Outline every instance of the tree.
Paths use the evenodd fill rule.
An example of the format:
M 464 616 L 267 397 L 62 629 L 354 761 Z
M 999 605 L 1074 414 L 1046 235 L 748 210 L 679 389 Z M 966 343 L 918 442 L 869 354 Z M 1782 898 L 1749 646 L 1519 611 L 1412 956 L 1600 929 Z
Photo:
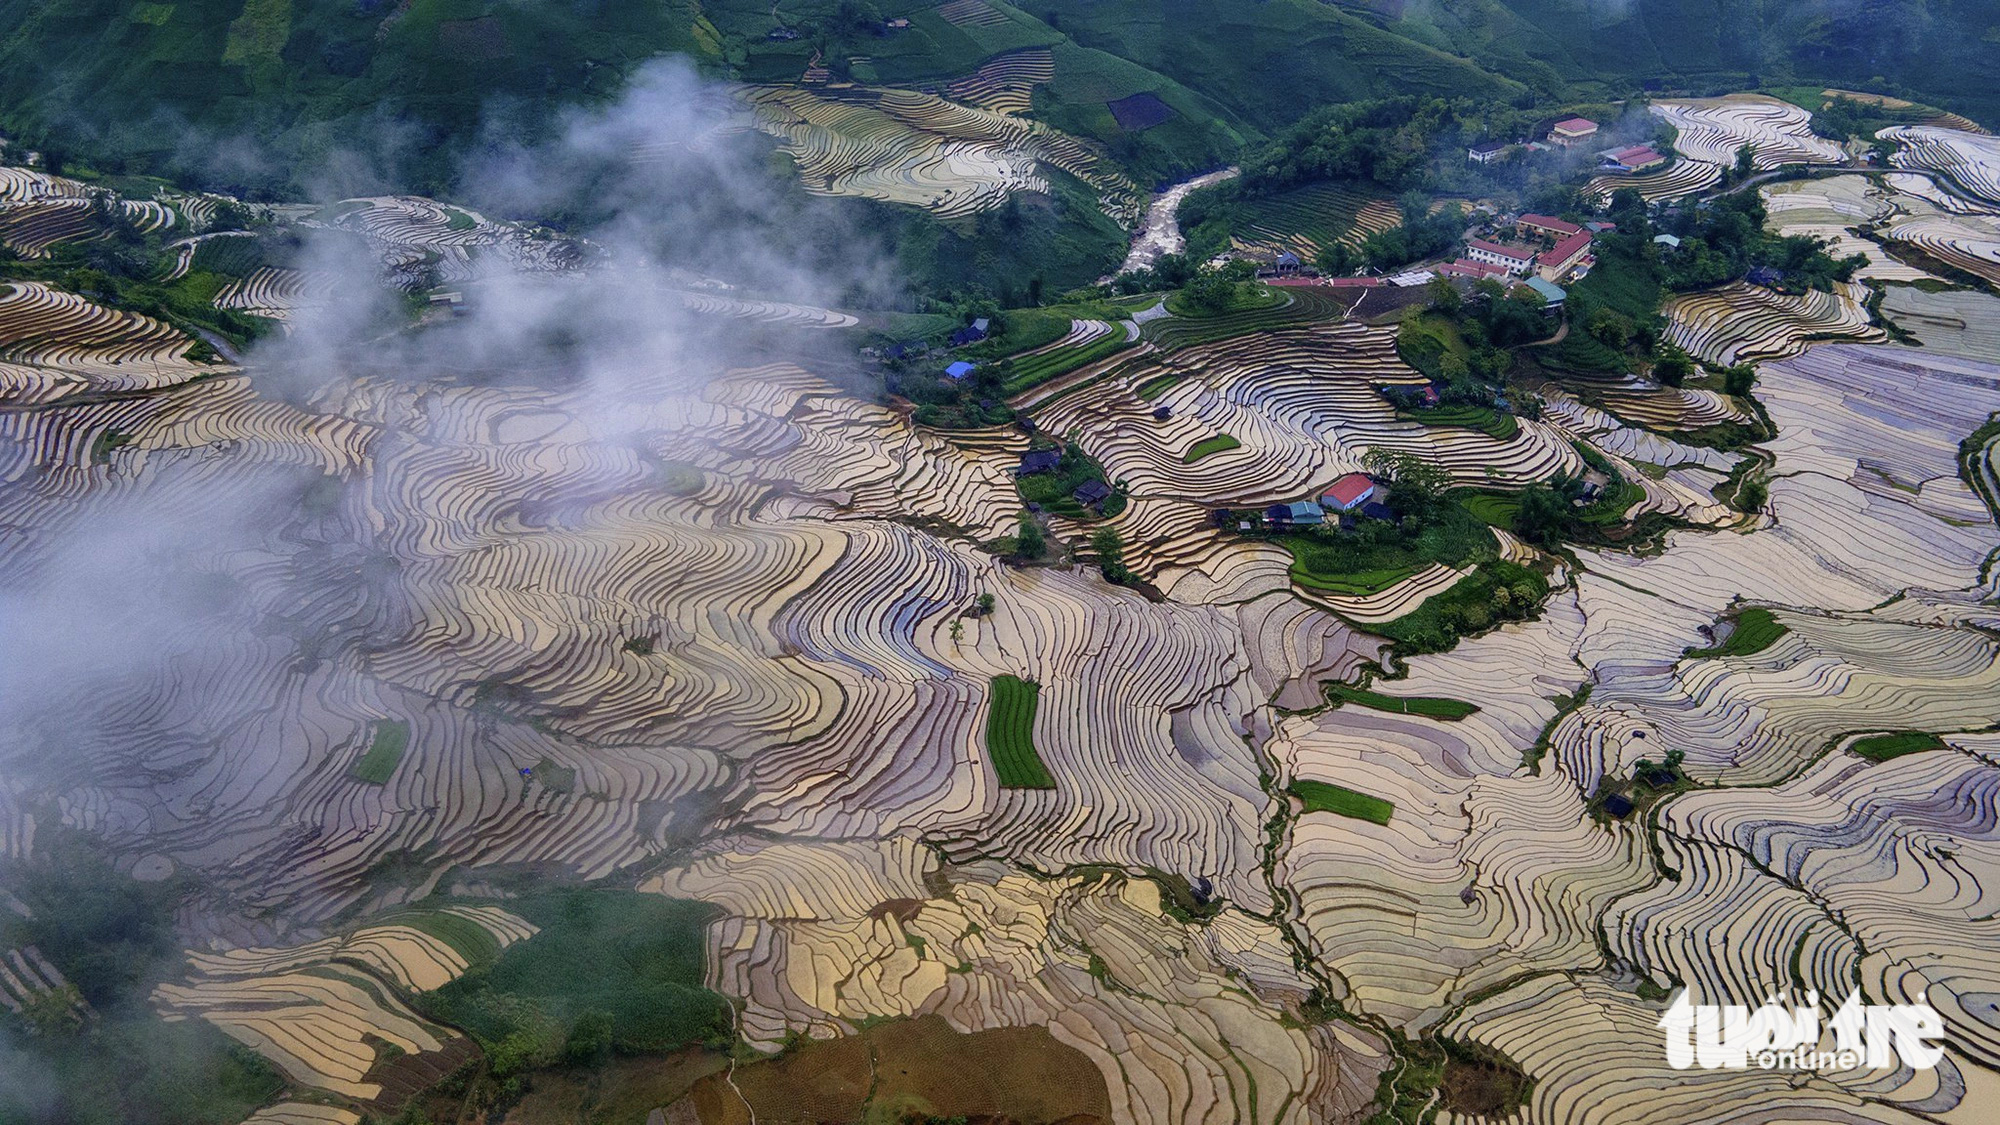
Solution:
M 1524 540 L 1545 548 L 1553 548 L 1559 543 L 1570 516 L 1569 505 L 1563 494 L 1551 485 L 1538 484 L 1530 487 L 1521 494 L 1515 520 L 1515 529 Z
M 994 611 L 996 602 L 995 596 L 990 592 L 981 594 L 977 600 L 977 612 L 979 616 L 989 615 Z
M 1205 269 L 1196 274 L 1182 289 L 1183 296 L 1195 308 L 1212 313 L 1226 312 L 1235 304 L 1239 290 L 1238 283 L 1226 271 Z
M 1599 308 L 1592 312 L 1586 323 L 1586 330 L 1591 337 L 1610 347 L 1621 349 L 1629 344 L 1634 326 L 1629 318 L 1613 309 Z
M 1659 359 L 1655 364 L 1652 371 L 1654 377 L 1661 385 L 1669 387 L 1682 387 L 1692 370 L 1692 364 L 1686 356 L 1674 352 Z
M 1370 451 L 1364 460 L 1364 466 L 1371 475 L 1391 482 L 1394 506 L 1407 514 L 1423 515 L 1432 511 L 1452 484 L 1451 475 L 1442 469 L 1409 453 L 1376 449 Z
M 1317 256 L 1315 263 L 1322 273 L 1332 276 L 1345 276 L 1359 268 L 1363 263 L 1363 259 L 1344 243 L 1334 242 L 1323 248 Z
M 1115 584 L 1122 584 L 1129 580 L 1131 575 L 1125 564 L 1123 553 L 1124 547 L 1122 537 L 1114 527 L 1102 527 L 1092 535 L 1091 543 L 1105 579 Z
M 1461 310 L 1463 303 L 1460 293 L 1447 277 L 1435 277 L 1428 283 L 1427 290 L 1431 308 L 1447 316 L 1456 316 Z
M 1022 558 L 1039 559 L 1046 553 L 1047 546 L 1045 537 L 1040 525 L 1031 514 L 1022 513 L 1017 540 L 1017 552 Z
M 1754 173 L 1755 167 L 1756 145 L 1747 143 L 1737 150 L 1735 157 L 1734 173 L 1737 180 L 1746 179 Z

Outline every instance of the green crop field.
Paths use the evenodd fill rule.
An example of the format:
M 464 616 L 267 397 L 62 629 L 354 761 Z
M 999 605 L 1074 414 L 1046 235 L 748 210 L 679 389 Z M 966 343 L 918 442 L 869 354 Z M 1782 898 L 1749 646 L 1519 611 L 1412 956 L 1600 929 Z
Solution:
M 1690 649 L 1683 654 L 1686 658 L 1743 657 L 1763 652 L 1789 631 L 1777 621 L 1770 610 L 1759 607 L 1749 607 L 1735 616 L 1733 630 L 1722 645 L 1708 648 Z
M 351 768 L 352 775 L 359 780 L 383 785 L 391 778 L 404 755 L 409 742 L 410 728 L 408 722 L 400 720 L 378 721 L 374 726 L 369 747 Z
M 1862 737 L 1851 744 L 1850 749 L 1857 754 L 1874 762 L 1884 762 L 1909 754 L 1946 748 L 1946 744 L 1934 733 L 1914 732 L 1898 732 Z
M 1010 375 L 1003 385 L 1003 393 L 1011 397 L 1060 376 L 1113 355 L 1129 346 L 1123 330 L 1114 326 L 1111 332 L 1087 343 L 1061 346 L 1039 354 L 1015 360 Z
M 1386 826 L 1391 820 L 1394 810 L 1393 802 L 1361 793 L 1334 784 L 1305 780 L 1292 782 L 1288 792 L 1302 801 L 1306 812 L 1329 812 Z
M 1336 243 L 1359 244 L 1370 231 L 1357 229 L 1356 221 L 1362 209 L 1377 198 L 1380 193 L 1341 183 L 1316 183 L 1270 195 L 1240 200 L 1230 228 L 1234 238 L 1249 244 L 1293 247 L 1309 260 L 1321 250 Z
M 1055 781 L 1040 758 L 1033 740 L 1033 727 L 1039 699 L 1039 683 L 1001 674 L 991 679 L 991 700 L 986 733 L 988 750 L 1003 787 L 1049 789 L 1055 788 Z
M 1211 455 L 1242 447 L 1241 442 L 1232 436 L 1225 434 L 1220 434 L 1202 440 L 1190 448 L 1183 458 L 1184 463 L 1193 464 Z
M 1328 685 L 1328 695 L 1336 705 L 1351 703 L 1376 710 L 1416 715 L 1450 721 L 1460 720 L 1478 712 L 1480 708 L 1472 703 L 1444 697 L 1414 697 L 1394 696 L 1340 684 Z

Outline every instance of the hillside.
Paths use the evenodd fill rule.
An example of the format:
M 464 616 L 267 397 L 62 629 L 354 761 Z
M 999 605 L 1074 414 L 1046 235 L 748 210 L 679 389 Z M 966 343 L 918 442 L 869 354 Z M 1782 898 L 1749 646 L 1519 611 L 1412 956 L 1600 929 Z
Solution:
M 1944 4 L 1875 0 L 1635 0 L 1629 3 L 1578 0 L 1338 0 L 1341 6 L 1393 33 L 1476 59 L 1481 65 L 1547 93 L 1566 88 L 1570 96 L 1614 93 L 1645 84 L 1703 92 L 1795 81 L 1900 94 L 1985 120 L 2000 115 L 2000 4 L 1989 0 Z

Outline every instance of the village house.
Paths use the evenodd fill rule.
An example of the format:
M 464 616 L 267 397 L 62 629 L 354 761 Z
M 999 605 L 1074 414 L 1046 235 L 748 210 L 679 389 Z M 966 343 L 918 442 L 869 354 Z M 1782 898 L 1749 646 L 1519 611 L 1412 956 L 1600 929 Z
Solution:
M 1582 227 L 1553 216 L 1529 213 L 1520 215 L 1515 226 L 1558 241 L 1582 232 Z
M 1496 141 L 1486 141 L 1468 148 L 1467 157 L 1470 162 L 1484 165 L 1489 164 L 1498 159 L 1512 146 L 1506 142 Z
M 1323 524 L 1325 512 L 1319 505 L 1309 501 L 1300 501 L 1287 504 L 1272 504 L 1265 511 L 1266 521 L 1274 527 L 1311 526 Z
M 1506 268 L 1486 262 L 1478 262 L 1467 259 L 1461 259 L 1438 267 L 1437 273 L 1444 276 L 1463 278 L 1474 281 L 1489 278 L 1497 278 L 1511 276 Z
M 1473 261 L 1498 266 L 1511 275 L 1521 275 L 1527 273 L 1534 264 L 1537 251 L 1528 247 L 1473 238 L 1467 241 L 1466 257 Z
M 1529 277 L 1524 284 L 1543 299 L 1545 313 L 1553 313 L 1561 310 L 1566 300 L 1566 291 L 1552 282 L 1539 277 Z
M 977 369 L 975 364 L 961 360 L 948 365 L 945 369 L 946 376 L 954 380 L 961 380 L 969 376 Z
M 970 324 L 954 332 L 950 339 L 952 347 L 960 347 L 987 339 L 989 334 L 990 318 L 981 317 L 976 319 Z
M 1102 480 L 1093 479 L 1085 482 L 1073 491 L 1072 498 L 1080 506 L 1099 510 L 1102 504 L 1114 494 L 1113 489 Z
M 1350 511 L 1375 497 L 1377 487 L 1375 481 L 1365 473 L 1348 473 L 1339 479 L 1321 496 L 1321 504 L 1336 511 Z
M 1600 130 L 1596 122 L 1579 117 L 1574 117 L 1557 122 L 1553 127 L 1549 135 L 1550 143 L 1566 147 L 1580 143 L 1595 135 Z
M 1540 256 L 1537 271 L 1539 277 L 1552 283 L 1562 281 L 1565 277 L 1586 269 L 1591 262 L 1590 252 L 1593 241 L 1588 233 L 1578 232 L 1558 242 L 1555 247 Z
M 1616 174 L 1633 174 L 1657 167 L 1666 162 L 1666 157 L 1649 145 L 1636 145 L 1601 153 L 1600 170 Z
M 1017 478 L 1055 471 L 1061 460 L 1060 452 L 1053 450 L 1035 450 L 1023 454 L 1015 471 Z

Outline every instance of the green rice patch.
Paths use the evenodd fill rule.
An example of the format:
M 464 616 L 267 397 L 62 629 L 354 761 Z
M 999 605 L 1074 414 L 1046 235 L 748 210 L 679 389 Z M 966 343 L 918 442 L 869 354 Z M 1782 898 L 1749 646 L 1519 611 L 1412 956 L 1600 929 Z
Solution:
M 1938 735 L 1926 732 L 1906 731 L 1867 736 L 1856 740 L 1850 747 L 1853 752 L 1873 762 L 1885 762 L 1905 755 L 1948 748 Z
M 391 778 L 407 750 L 410 734 L 409 722 L 400 720 L 383 720 L 374 724 L 369 747 L 350 769 L 351 776 L 359 780 L 375 784 L 386 784 Z
M 176 5 L 170 4 L 142 2 L 135 4 L 127 14 L 128 20 L 133 23 L 156 27 L 164 26 L 172 19 Z
M 1328 812 L 1385 826 L 1390 823 L 1394 808 L 1392 802 L 1335 785 L 1316 781 L 1299 780 L 1292 783 L 1287 792 L 1302 801 L 1306 812 Z
M 1220 434 L 1197 442 L 1183 457 L 1184 463 L 1193 464 L 1211 455 L 1242 447 L 1241 442 L 1230 435 Z
M 1777 621 L 1770 610 L 1759 607 L 1750 607 L 1736 615 L 1733 629 L 1727 639 L 1719 646 L 1687 650 L 1683 656 L 1691 658 L 1745 657 L 1762 652 L 1788 633 L 1788 629 Z
M 991 702 L 987 725 L 987 746 L 1003 788 L 1054 789 L 1055 781 L 1042 761 L 1033 741 L 1033 726 L 1039 698 L 1039 683 L 1003 674 L 991 680 Z
M 1480 711 L 1478 706 L 1464 701 L 1442 697 L 1408 697 L 1394 696 L 1357 688 L 1343 684 L 1333 684 L 1328 686 L 1328 695 L 1336 706 L 1350 703 L 1376 710 L 1416 715 L 1448 721 L 1458 721 Z

